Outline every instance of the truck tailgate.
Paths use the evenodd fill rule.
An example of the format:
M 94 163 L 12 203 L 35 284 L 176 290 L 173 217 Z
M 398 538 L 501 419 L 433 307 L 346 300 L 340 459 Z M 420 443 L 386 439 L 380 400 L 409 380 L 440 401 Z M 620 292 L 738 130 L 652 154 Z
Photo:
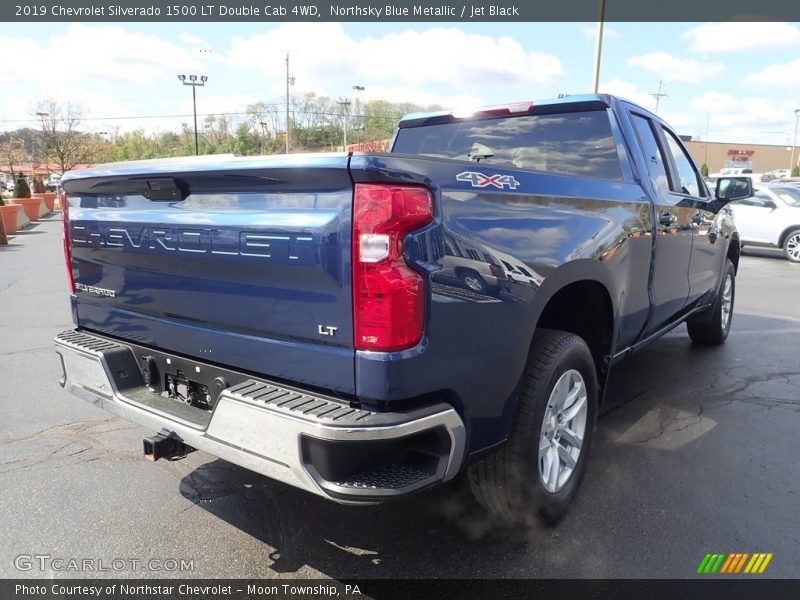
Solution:
M 82 172 L 64 183 L 68 201 L 69 238 L 76 293 L 76 314 L 78 326 L 153 347 L 262 374 L 350 394 L 354 393 L 354 363 L 350 269 L 352 185 L 346 155 L 247 159 L 219 157 L 218 162 L 185 160 L 134 163 Z

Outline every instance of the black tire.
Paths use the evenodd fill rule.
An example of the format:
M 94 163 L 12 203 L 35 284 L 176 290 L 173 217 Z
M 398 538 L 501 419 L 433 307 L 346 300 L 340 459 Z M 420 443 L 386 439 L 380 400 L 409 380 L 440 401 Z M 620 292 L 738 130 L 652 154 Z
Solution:
M 713 307 L 710 311 L 687 320 L 687 327 L 688 333 L 693 342 L 706 345 L 719 345 L 725 342 L 729 334 L 732 321 L 735 297 L 735 269 L 730 259 L 726 259 L 724 271 Z M 730 303 L 726 314 L 724 307 L 725 301 L 724 297 L 728 278 L 730 278 Z
M 786 237 L 782 246 L 785 258 L 791 262 L 800 263 L 800 229 L 797 229 L 790 232 Z
M 594 431 L 597 409 L 598 388 L 595 364 L 588 346 L 579 336 L 561 331 L 543 329 L 536 332 L 523 381 L 517 412 L 508 441 L 495 452 L 469 467 L 468 478 L 472 492 L 480 504 L 494 515 L 511 524 L 533 525 L 538 522 L 553 523 L 564 517 L 577 492 L 585 469 Z M 554 492 L 547 490 L 540 470 L 541 462 L 539 448 L 545 428 L 545 413 L 556 383 L 574 370 L 582 376 L 586 391 L 586 410 L 583 440 L 572 473 L 560 489 Z
M 459 276 L 462 283 L 468 290 L 481 294 L 485 294 L 488 290 L 488 286 L 480 274 L 475 271 L 468 269 L 460 271 Z

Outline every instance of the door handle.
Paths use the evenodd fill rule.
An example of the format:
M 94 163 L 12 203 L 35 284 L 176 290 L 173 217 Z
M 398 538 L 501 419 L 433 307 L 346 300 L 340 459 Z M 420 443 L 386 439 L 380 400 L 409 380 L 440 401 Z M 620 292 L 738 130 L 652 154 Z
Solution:
M 665 227 L 670 227 L 678 218 L 668 212 L 664 212 L 659 219 L 660 224 Z

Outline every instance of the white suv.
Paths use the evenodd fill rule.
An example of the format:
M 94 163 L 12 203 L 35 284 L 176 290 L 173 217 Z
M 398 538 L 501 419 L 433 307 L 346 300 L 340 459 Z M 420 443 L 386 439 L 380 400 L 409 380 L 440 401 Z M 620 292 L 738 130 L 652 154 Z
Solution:
M 749 198 L 731 203 L 730 206 L 733 211 L 742 246 L 749 245 L 754 246 L 777 247 L 782 249 L 786 258 L 791 261 L 800 263 L 800 187 L 789 184 L 763 184 L 754 186 L 754 195 Z

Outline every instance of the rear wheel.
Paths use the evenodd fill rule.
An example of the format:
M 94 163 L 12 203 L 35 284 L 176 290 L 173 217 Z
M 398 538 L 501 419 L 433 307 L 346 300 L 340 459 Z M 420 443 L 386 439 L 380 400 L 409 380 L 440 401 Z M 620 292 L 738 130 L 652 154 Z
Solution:
M 469 289 L 477 293 L 486 293 L 488 287 L 485 281 L 477 272 L 469 270 L 461 271 L 460 277 L 464 285 Z
M 690 338 L 696 343 L 712 345 L 722 344 L 727 338 L 730 330 L 733 313 L 735 294 L 735 268 L 730 260 L 727 258 L 720 288 L 713 307 L 710 313 L 700 315 L 687 321 L 687 327 Z
M 800 262 L 800 228 L 789 233 L 784 241 L 783 248 L 784 254 L 787 260 L 794 262 Z
M 563 517 L 576 494 L 585 469 L 596 418 L 598 387 L 594 362 L 587 344 L 577 335 L 555 330 L 538 330 L 535 336 L 520 395 L 518 410 L 512 431 L 506 444 L 497 451 L 469 468 L 469 482 L 476 499 L 489 511 L 507 522 L 530 524 L 537 521 L 554 522 Z

